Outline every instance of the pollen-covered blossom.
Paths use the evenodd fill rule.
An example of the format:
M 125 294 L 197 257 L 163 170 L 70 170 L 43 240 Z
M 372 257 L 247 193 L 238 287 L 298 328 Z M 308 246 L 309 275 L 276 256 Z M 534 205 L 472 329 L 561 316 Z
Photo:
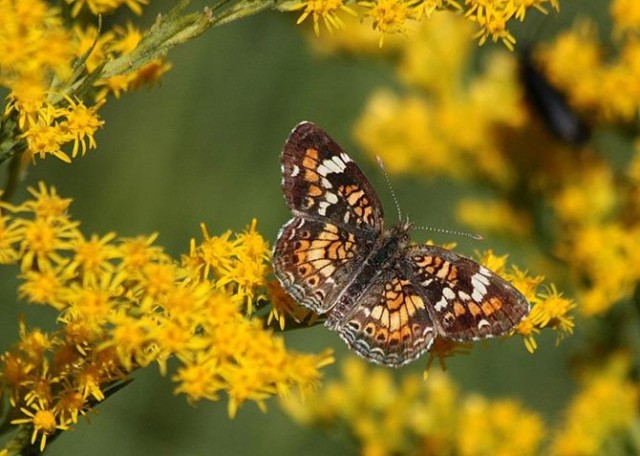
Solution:
M 292 388 L 308 389 L 319 381 L 322 367 L 332 362 L 332 353 L 304 354 L 288 351 L 281 337 L 266 328 L 266 316 L 260 317 L 254 312 L 258 303 L 263 309 L 269 294 L 282 292 L 267 286 L 270 247 L 258 231 L 256 220 L 242 234 L 224 234 L 219 238 L 208 236 L 199 244 L 193 241 L 191 250 L 179 264 L 154 244 L 156 236 L 121 239 L 115 234 L 85 236 L 68 214 L 69 200 L 60 197 L 54 189 L 41 184 L 37 189 L 30 189 L 33 198 L 19 205 L 1 204 L 0 247 L 4 263 L 19 263 L 21 268 L 19 295 L 28 302 L 51 307 L 59 313 L 58 328 L 49 333 L 21 324 L 21 341 L 0 357 L 0 383 L 11 399 L 13 424 L 32 427 L 31 442 L 43 449 L 49 439 L 76 423 L 78 418 L 123 385 L 128 373 L 156 362 L 164 375 L 168 371 L 167 360 L 176 359 L 179 366 L 171 379 L 177 383 L 175 392 L 186 394 L 189 401 L 216 400 L 223 391 L 229 397 L 229 414 L 233 417 L 244 402 L 253 400 L 263 409 L 268 398 L 289 393 Z M 214 260 L 217 252 L 225 259 L 222 263 Z M 206 247 L 217 243 L 214 253 Z
M 385 35 L 390 33 L 405 32 L 407 21 L 415 18 L 417 13 L 412 7 L 412 3 L 404 0 L 379 0 L 375 1 L 362 1 L 358 4 L 366 8 L 365 17 L 370 18 L 374 29 L 378 30 L 380 34 L 379 46 L 382 47 Z

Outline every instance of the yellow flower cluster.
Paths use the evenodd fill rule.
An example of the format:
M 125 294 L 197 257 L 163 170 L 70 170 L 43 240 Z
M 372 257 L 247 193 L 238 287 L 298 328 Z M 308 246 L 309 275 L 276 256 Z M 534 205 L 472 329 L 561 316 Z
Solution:
M 142 5 L 148 5 L 150 0 L 65 0 L 71 7 L 72 16 L 77 16 L 83 9 L 87 8 L 94 15 L 109 13 L 113 12 L 122 6 L 125 5 L 131 9 L 135 14 L 142 14 Z
M 330 351 L 316 355 L 294 353 L 287 350 L 282 339 L 265 328 L 265 321 L 255 313 L 268 300 L 269 245 L 256 230 L 255 220 L 246 231 L 235 235 L 209 236 L 204 228 L 205 239 L 199 244 L 192 240 L 190 252 L 177 264 L 155 243 L 156 235 L 119 239 L 114 233 L 86 238 L 67 214 L 71 199 L 61 198 L 54 189 L 41 184 L 38 189 L 29 189 L 34 198 L 19 205 L 2 203 L 0 221 L 0 260 L 4 263 L 19 263 L 21 273 L 20 296 L 28 302 L 51 307 L 58 312 L 59 330 L 49 333 L 22 325 L 20 343 L 0 357 L 0 383 L 10 398 L 13 411 L 21 416 L 12 423 L 32 426 L 32 443 L 39 439 L 41 450 L 48 438 L 72 425 L 135 369 L 157 362 L 164 375 L 168 359 L 177 359 L 180 364 L 172 378 L 177 384 L 175 391 L 186 395 L 189 401 L 216 400 L 223 391 L 228 396 L 230 417 L 244 401 L 255 401 L 262 409 L 270 396 L 285 394 L 295 387 L 306 389 L 318 382 L 321 367 L 333 362 Z
M 606 454 L 636 454 L 640 449 L 640 442 L 638 438 L 638 425 L 640 421 L 640 414 L 637 403 L 640 398 L 639 384 L 628 380 L 632 357 L 618 353 L 604 363 L 604 369 L 590 370 L 584 377 L 581 388 L 571 401 L 564 414 L 564 419 L 551 443 L 549 453 L 553 456 L 568 456 L 572 455 L 591 456 Z
M 561 34 L 544 48 L 541 58 L 552 82 L 562 89 L 576 108 L 604 121 L 627 122 L 634 121 L 640 108 L 640 43 L 637 38 L 640 27 L 640 4 L 632 0 L 615 0 L 610 3 L 610 10 L 614 27 L 610 40 L 601 40 L 598 36 L 595 24 L 587 20 L 580 21 L 574 28 Z M 611 42 L 614 46 L 612 53 Z
M 319 36 L 319 24 L 322 19 L 329 31 L 346 26 L 340 13 L 356 16 L 371 23 L 373 29 L 379 33 L 378 44 L 381 48 L 386 35 L 406 31 L 411 23 L 431 18 L 434 11 L 452 11 L 461 12 L 468 21 L 476 24 L 478 29 L 473 37 L 479 39 L 480 44 L 484 44 L 489 38 L 494 42 L 501 41 L 508 49 L 513 49 L 515 38 L 507 28 L 507 24 L 514 19 L 523 22 L 529 9 L 535 9 L 547 13 L 546 6 L 550 6 L 555 10 L 560 9 L 557 0 L 531 0 L 526 2 L 518 0 L 467 0 L 463 2 L 455 0 L 383 0 L 367 1 L 333 0 L 303 0 L 285 4 L 279 8 L 286 10 L 304 10 L 297 23 L 303 22 L 310 15 L 313 19 L 314 32 Z M 353 22 L 348 24 L 349 28 L 358 28 Z
M 307 395 L 304 401 L 289 396 L 282 401 L 284 409 L 293 417 L 302 423 L 332 429 L 345 429 L 356 441 L 362 455 L 375 456 L 406 454 L 511 455 L 535 455 L 540 453 L 543 439 L 546 435 L 545 425 L 540 417 L 514 400 L 489 400 L 477 395 L 463 395 L 445 373 L 435 371 L 425 383 L 419 375 L 409 373 L 396 382 L 389 371 L 366 364 L 351 357 L 342 366 L 342 378 L 325 384 L 321 390 Z
M 466 72 L 472 45 L 473 30 L 469 23 L 459 16 L 438 15 L 420 27 L 410 45 L 398 45 L 396 49 L 398 76 L 412 88 L 411 95 L 400 96 L 383 89 L 374 93 L 355 127 L 355 137 L 369 155 L 381 157 L 391 173 L 441 174 L 462 179 L 476 178 L 502 188 L 512 186 L 515 178 L 508 156 L 502 155 L 500 138 L 493 134 L 496 128 L 513 129 L 522 126 L 526 120 L 526 113 L 520 103 L 521 92 L 516 78 L 516 61 L 507 53 L 496 53 L 491 55 L 484 72 L 467 82 Z M 460 119 L 465 119 L 465 128 L 460 128 Z
M 369 155 L 382 157 L 389 172 L 445 176 L 482 185 L 493 192 L 493 198 L 468 197 L 459 202 L 456 211 L 459 219 L 479 231 L 538 241 L 538 248 L 547 260 L 544 267 L 559 275 L 555 280 L 571 280 L 577 293 L 579 311 L 588 316 L 605 312 L 617 302 L 630 298 L 640 278 L 637 246 L 640 241 L 638 190 L 640 159 L 625 159 L 621 165 L 612 166 L 605 152 L 583 147 L 578 157 L 572 146 L 558 142 L 545 131 L 526 105 L 516 57 L 505 51 L 487 54 L 480 72 L 469 75 L 472 28 L 462 17 L 438 15 L 419 28 L 411 42 L 393 42 L 393 53 L 398 78 L 408 87 L 403 96 L 382 88 L 374 92 L 355 126 L 355 137 Z M 566 85 L 570 93 L 584 83 L 582 68 L 590 65 L 604 76 L 593 76 L 589 93 L 601 103 L 615 102 L 618 95 L 629 105 L 628 115 L 636 115 L 640 101 L 640 73 L 624 70 L 619 71 L 630 79 L 615 89 L 602 90 L 601 81 L 612 66 L 602 64 L 600 48 L 574 31 L 562 36 L 541 54 L 552 76 L 555 61 L 574 79 Z M 334 50 L 358 51 L 354 43 L 327 37 Z M 625 21 L 624 46 L 637 46 Z M 567 266 L 562 272 L 553 264 L 559 257 Z M 363 50 L 369 53 L 370 45 L 365 44 Z M 626 59 L 630 65 L 638 59 Z
M 280 401 L 284 410 L 300 423 L 325 429 L 346 431 L 356 442 L 362 455 L 379 456 L 398 454 L 422 454 L 429 455 L 452 454 L 467 456 L 480 455 L 509 455 L 594 456 L 604 454 L 635 454 L 640 448 L 637 439 L 637 426 L 640 419 L 637 403 L 639 396 L 638 384 L 627 380 L 630 363 L 629 357 L 617 355 L 608 361 L 605 369 L 592 372 L 583 380 L 582 386 L 553 426 L 546 424 L 540 416 L 514 399 L 491 400 L 477 394 L 464 394 L 444 372 L 434 372 L 425 383 L 417 374 L 408 374 L 397 380 L 386 370 L 368 365 L 352 357 L 342 364 L 342 377 L 326 384 L 318 391 L 306 395 L 303 400 L 290 396 Z
M 130 24 L 125 28 L 116 25 L 111 29 L 102 29 L 99 37 L 96 25 L 85 25 L 76 17 L 85 7 L 94 14 L 108 13 L 125 4 L 138 14 L 146 0 L 69 0 L 73 21 L 65 20 L 62 11 L 41 0 L 0 0 L 0 8 L 3 12 L 0 22 L 0 84 L 9 90 L 8 103 L 3 114 L 3 138 L 14 136 L 13 141 L 5 141 L 0 149 L 0 163 L 10 158 L 20 159 L 23 165 L 37 156 L 41 158 L 52 155 L 66 162 L 95 147 L 94 133 L 103 125 L 97 113 L 109 93 L 119 96 L 122 92 L 157 81 L 170 67 L 162 57 L 154 59 L 139 68 L 120 74 L 104 77 L 100 74 L 107 62 L 130 54 L 141 40 L 142 34 Z M 98 21 L 92 16 L 89 23 L 94 24 Z M 64 151 L 71 144 L 71 151 Z

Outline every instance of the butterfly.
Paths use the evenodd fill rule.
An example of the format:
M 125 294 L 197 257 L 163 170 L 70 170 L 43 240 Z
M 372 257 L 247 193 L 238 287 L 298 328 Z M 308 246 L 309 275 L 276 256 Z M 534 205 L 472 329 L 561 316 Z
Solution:
M 409 236 L 412 224 L 406 220 L 386 229 L 382 206 L 375 191 L 361 170 L 343 150 L 324 130 L 309 122 L 302 122 L 294 128 L 285 144 L 281 159 L 283 193 L 293 216 L 280 230 L 273 251 L 274 272 L 284 289 L 300 304 L 325 317 L 325 326 L 338 334 L 353 351 L 372 362 L 388 366 L 399 367 L 417 358 L 430 349 L 436 337 L 465 342 L 507 334 L 528 314 L 530 307 L 525 297 L 508 282 L 478 263 L 439 246 L 411 244 Z

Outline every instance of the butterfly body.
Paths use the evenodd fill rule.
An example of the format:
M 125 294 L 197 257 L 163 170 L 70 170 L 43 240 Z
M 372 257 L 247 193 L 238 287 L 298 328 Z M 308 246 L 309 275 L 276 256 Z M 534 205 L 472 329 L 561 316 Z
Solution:
M 321 128 L 304 121 L 294 129 L 285 145 L 282 157 L 283 192 L 294 217 L 281 229 L 274 247 L 273 265 L 275 273 L 286 291 L 301 304 L 320 314 L 326 314 L 325 326 L 334 331 L 358 354 L 376 363 L 397 367 L 412 361 L 429 349 L 436 337 L 465 341 L 506 334 L 529 312 L 529 305 L 525 298 L 506 281 L 477 263 L 438 246 L 412 245 L 409 236 L 411 224 L 405 221 L 385 230 L 383 210 L 375 192 L 362 172 L 346 153 Z

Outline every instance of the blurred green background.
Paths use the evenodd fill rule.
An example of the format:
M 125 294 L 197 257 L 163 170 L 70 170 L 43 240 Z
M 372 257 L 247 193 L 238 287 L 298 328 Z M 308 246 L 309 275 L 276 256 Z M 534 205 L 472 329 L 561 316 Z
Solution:
M 126 94 L 119 100 L 111 100 L 100 112 L 107 126 L 97 134 L 98 149 L 68 165 L 49 157 L 30 168 L 25 183 L 13 200 L 20 201 L 27 196 L 25 188 L 42 180 L 56 187 L 61 195 L 75 199 L 70 212 L 82 225 L 85 235 L 115 231 L 123 237 L 159 231 L 159 243 L 175 256 L 187 251 L 190 238 L 200 239 L 199 222 L 206 222 L 211 234 L 242 230 L 255 216 L 260 232 L 272 242 L 289 215 L 281 194 L 279 152 L 290 130 L 301 120 L 312 120 L 327 130 L 363 168 L 382 198 L 391 223 L 395 218 L 395 209 L 381 173 L 354 145 L 351 128 L 373 88 L 395 85 L 390 67 L 375 59 L 320 56 L 313 52 L 301 29 L 295 26 L 296 15 L 264 13 L 256 17 L 211 30 L 198 39 L 174 50 L 169 56 L 174 68 L 165 76 L 160 87 Z M 172 395 L 173 384 L 153 367 L 134 374 L 135 382 L 98 407 L 89 424 L 83 420 L 73 431 L 64 433 L 47 454 L 138 455 L 278 454 L 283 453 L 328 454 L 358 451 L 347 439 L 297 425 L 280 411 L 275 401 L 270 401 L 267 415 L 250 403 L 240 409 L 237 419 L 228 420 L 226 398 L 216 403 L 203 402 L 192 408 L 183 397 Z M 557 416 L 572 391 L 566 359 L 579 336 L 555 348 L 553 335 L 542 335 L 538 353 L 529 356 L 518 337 L 503 343 L 495 341 L 476 345 L 471 355 L 449 359 L 449 373 L 464 391 L 517 398 L 550 420 Z M 463 230 L 453 219 L 453 203 L 461 196 L 478 190 L 440 179 L 403 179 L 391 176 L 401 207 L 417 224 Z M 4 350 L 18 339 L 18 313 L 26 313 L 29 325 L 51 328 L 55 312 L 17 302 L 17 268 L 0 268 L 0 296 L 4 317 L 0 322 L 0 348 Z M 288 346 L 304 351 L 335 347 L 337 364 L 326 370 L 328 379 L 336 376 L 341 359 L 350 356 L 337 336 L 321 327 L 285 334 Z M 510 253 L 512 262 L 527 266 L 519 247 L 491 237 L 482 242 L 454 236 L 417 232 L 416 240 L 432 238 L 439 243 L 457 241 L 460 252 L 471 256 L 474 250 L 492 248 L 499 254 Z M 421 372 L 426 358 L 397 372 Z M 571 2 L 562 2 L 564 18 L 571 17 Z M 155 6 L 138 23 L 151 24 Z M 193 9 L 206 2 L 193 2 Z

